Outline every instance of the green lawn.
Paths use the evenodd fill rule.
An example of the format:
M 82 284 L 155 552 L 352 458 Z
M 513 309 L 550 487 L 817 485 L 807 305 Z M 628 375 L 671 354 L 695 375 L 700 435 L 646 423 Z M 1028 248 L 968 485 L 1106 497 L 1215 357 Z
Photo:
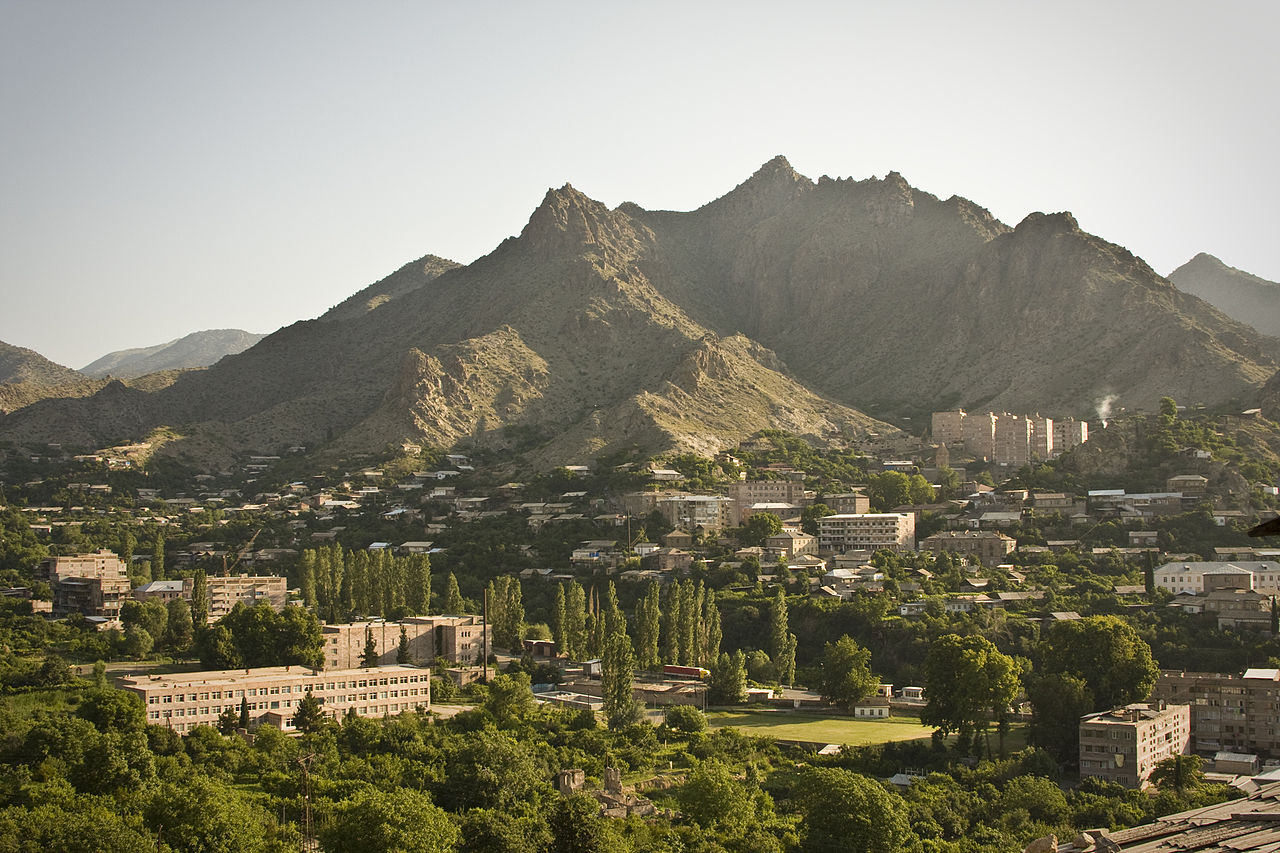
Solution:
M 918 716 L 896 716 L 881 720 L 859 720 L 844 716 L 829 716 L 808 712 L 784 711 L 713 711 L 706 714 L 710 728 L 737 727 L 747 734 L 770 737 L 776 740 L 857 745 L 876 745 L 894 741 L 907 741 L 931 738 L 934 728 L 921 725 Z M 1011 752 L 1024 748 L 1026 744 L 1025 724 L 1015 723 L 1006 740 L 1006 751 Z M 993 753 L 999 748 L 994 726 L 989 734 Z M 954 742 L 954 736 L 947 741 Z
M 708 723 L 712 728 L 735 727 L 749 734 L 766 736 L 779 740 L 786 740 L 857 745 L 880 744 L 892 741 L 904 741 L 929 738 L 934 728 L 922 726 L 918 717 L 892 717 L 882 720 L 858 720 L 844 716 L 825 716 L 820 714 L 788 711 L 715 711 L 708 714 Z

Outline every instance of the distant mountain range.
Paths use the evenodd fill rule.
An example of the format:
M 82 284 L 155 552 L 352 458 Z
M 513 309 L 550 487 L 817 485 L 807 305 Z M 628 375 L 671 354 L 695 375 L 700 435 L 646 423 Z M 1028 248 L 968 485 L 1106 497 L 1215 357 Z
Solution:
M 0 438 L 94 445 L 135 436 L 163 423 L 189 437 L 169 450 L 210 465 L 246 451 L 275 452 L 292 445 L 377 453 L 409 439 L 443 447 L 464 443 L 520 449 L 536 465 L 564 464 L 614 449 L 714 451 L 770 426 L 825 440 L 845 441 L 890 428 L 878 421 L 957 406 L 1084 416 L 1109 394 L 1123 407 L 1153 407 L 1161 396 L 1209 404 L 1250 399 L 1280 364 L 1280 343 L 1176 288 L 1123 248 L 1081 231 L 1070 214 L 1032 214 L 1013 229 L 959 196 L 940 201 L 892 173 L 882 179 L 811 181 L 778 156 L 725 196 L 691 212 L 649 211 L 628 202 L 612 210 L 568 185 L 548 192 L 522 232 L 466 267 L 429 255 L 405 266 L 315 320 L 297 322 L 205 370 L 183 374 L 170 386 L 150 393 L 112 383 L 87 400 L 53 400 L 31 405 L 0 419 Z
M 154 346 L 114 351 L 81 368 L 80 373 L 96 378 L 111 376 L 122 379 L 139 377 L 154 372 L 206 367 L 214 364 L 226 355 L 239 353 L 253 345 L 266 336 L 235 329 L 223 329 L 194 332 L 178 339 Z
M 1259 277 L 1227 265 L 1212 255 L 1201 253 L 1169 274 L 1169 278 L 1179 289 L 1205 300 L 1232 318 L 1251 325 L 1265 334 L 1280 337 L 1280 284 Z

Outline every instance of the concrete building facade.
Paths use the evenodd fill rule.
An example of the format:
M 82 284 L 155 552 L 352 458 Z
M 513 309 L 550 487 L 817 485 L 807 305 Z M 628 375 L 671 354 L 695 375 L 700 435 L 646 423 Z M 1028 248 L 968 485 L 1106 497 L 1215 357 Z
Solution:
M 849 550 L 864 549 L 871 550 L 886 549 L 899 552 L 915 550 L 915 513 L 867 513 L 863 514 L 837 514 L 818 519 L 819 537 L 819 551 L 825 553 L 842 553 Z
M 54 597 L 52 612 L 53 616 L 60 617 L 75 613 L 112 619 L 118 619 L 122 602 L 130 598 L 131 586 L 124 563 L 112 552 L 103 550 L 96 553 L 46 558 L 39 566 L 52 588 Z
M 304 696 L 310 692 L 320 703 L 325 715 L 337 720 L 350 711 L 362 716 L 379 716 L 430 707 L 430 669 L 409 666 L 382 667 L 323 671 L 302 667 L 285 667 L 130 676 L 123 679 L 122 688 L 140 697 L 146 707 L 147 723 L 168 727 L 183 735 L 200 725 L 213 726 L 224 711 L 239 713 L 243 702 L 247 705 L 250 727 L 266 724 L 292 732 L 291 720 Z
M 1169 704 L 1161 699 L 1148 704 L 1134 704 L 1104 712 L 1086 715 L 1079 724 L 1080 747 L 1079 752 L 1081 778 L 1094 777 L 1118 783 L 1129 789 L 1145 787 L 1155 766 L 1164 759 L 1189 752 L 1191 743 L 1191 722 L 1190 707 L 1185 704 Z
M 482 654 L 484 627 L 482 617 L 475 615 L 410 616 L 398 622 L 382 620 L 359 621 L 346 624 L 328 624 L 321 626 L 325 669 L 337 670 L 358 668 L 363 665 L 366 642 L 371 637 L 374 643 L 379 666 L 396 663 L 402 628 L 408 641 L 410 661 L 417 664 L 429 663 L 439 657 L 454 664 L 474 664 Z
M 979 557 L 984 564 L 991 565 L 999 563 L 1016 549 L 1016 539 L 995 531 L 967 531 L 943 531 L 927 537 L 919 542 L 918 549 L 936 554 L 946 552 Z
M 1271 668 L 1252 668 L 1239 675 L 1221 673 L 1168 670 L 1162 672 L 1152 692 L 1152 698 L 1190 705 L 1192 750 L 1207 755 L 1222 751 L 1256 754 L 1269 758 L 1280 758 L 1280 670 Z

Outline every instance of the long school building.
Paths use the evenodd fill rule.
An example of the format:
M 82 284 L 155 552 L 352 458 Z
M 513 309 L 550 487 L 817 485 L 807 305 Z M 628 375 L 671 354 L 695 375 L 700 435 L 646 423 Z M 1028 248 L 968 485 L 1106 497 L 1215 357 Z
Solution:
M 284 731 L 293 731 L 292 719 L 303 697 L 310 692 L 320 703 L 325 716 L 338 719 L 350 711 L 360 716 L 380 716 L 430 707 L 430 668 L 396 665 L 370 668 L 321 671 L 303 667 L 282 667 L 133 676 L 123 679 L 122 688 L 139 696 L 146 706 L 147 721 L 185 734 L 200 725 L 214 726 L 221 714 L 229 710 L 239 714 L 243 703 L 247 704 L 250 727 L 268 723 Z

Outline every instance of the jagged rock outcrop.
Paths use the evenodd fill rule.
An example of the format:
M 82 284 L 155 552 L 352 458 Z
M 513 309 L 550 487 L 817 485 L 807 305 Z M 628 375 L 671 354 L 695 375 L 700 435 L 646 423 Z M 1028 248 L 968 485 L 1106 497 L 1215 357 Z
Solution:
M 1280 336 L 1280 284 L 1229 266 L 1212 255 L 1201 253 L 1169 274 L 1168 278 L 1181 290 L 1204 300 L 1234 319 L 1250 325 L 1267 335 Z

